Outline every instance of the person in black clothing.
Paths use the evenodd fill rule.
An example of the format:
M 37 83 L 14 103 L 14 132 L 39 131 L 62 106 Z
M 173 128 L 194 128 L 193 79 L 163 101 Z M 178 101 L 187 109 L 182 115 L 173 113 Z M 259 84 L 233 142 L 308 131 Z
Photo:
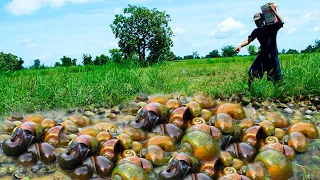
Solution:
M 260 79 L 263 77 L 265 70 L 267 73 L 267 80 L 269 81 L 273 80 L 275 83 L 282 79 L 282 75 L 279 61 L 278 56 L 277 40 L 276 39 L 278 30 L 283 27 L 284 22 L 277 12 L 274 4 L 269 2 L 269 5 L 274 12 L 278 20 L 278 22 L 274 24 L 270 25 L 265 25 L 263 15 L 260 13 L 256 13 L 254 16 L 254 20 L 257 27 L 245 41 L 235 49 L 235 52 L 240 52 L 241 48 L 246 46 L 250 43 L 257 38 L 260 44 L 260 51 L 252 65 L 248 71 L 249 77 L 248 81 L 249 91 L 251 90 L 251 85 L 255 77 L 256 78 Z

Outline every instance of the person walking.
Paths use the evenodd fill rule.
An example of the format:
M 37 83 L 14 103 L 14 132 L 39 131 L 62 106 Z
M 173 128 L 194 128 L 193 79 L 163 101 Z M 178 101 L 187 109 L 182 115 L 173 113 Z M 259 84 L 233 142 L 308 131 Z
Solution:
M 257 56 L 255 60 L 251 66 L 248 72 L 249 77 L 248 80 L 249 91 L 251 91 L 251 86 L 254 79 L 255 78 L 261 79 L 266 71 L 267 73 L 267 80 L 270 81 L 272 80 L 275 83 L 282 79 L 282 75 L 279 61 L 278 56 L 277 40 L 277 36 L 278 30 L 282 28 L 284 23 L 282 19 L 276 10 L 276 6 L 272 3 L 268 3 L 269 6 L 275 14 L 278 20 L 279 21 L 275 23 L 270 25 L 265 25 L 265 20 L 264 22 L 263 14 L 259 13 L 256 13 L 253 18 L 257 28 L 255 28 L 245 41 L 234 50 L 235 52 L 239 53 L 242 47 L 245 47 L 257 38 L 260 44 L 260 51 Z

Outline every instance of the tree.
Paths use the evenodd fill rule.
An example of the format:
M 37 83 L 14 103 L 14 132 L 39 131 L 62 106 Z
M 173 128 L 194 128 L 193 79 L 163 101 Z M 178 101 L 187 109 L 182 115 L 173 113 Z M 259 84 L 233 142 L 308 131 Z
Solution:
M 60 62 L 55 62 L 54 67 L 58 67 L 62 65 L 61 64 Z
M 122 58 L 122 53 L 120 49 L 116 48 L 112 49 L 110 49 L 109 52 L 111 55 L 111 59 L 112 61 L 117 63 L 121 62 Z
M 222 56 L 225 57 L 231 57 L 236 55 L 237 53 L 234 51 L 235 47 L 231 45 L 227 45 L 229 46 L 224 46 L 222 49 Z
M 147 61 L 151 63 L 158 62 L 161 55 L 166 53 L 170 51 L 170 47 L 172 47 L 173 43 L 171 39 L 173 33 L 168 23 L 171 20 L 169 15 L 165 13 L 165 11 L 162 12 L 155 9 L 150 10 L 145 7 L 141 7 L 129 5 L 129 7 L 124 9 L 124 14 L 119 14 L 115 15 L 115 19 L 110 26 L 116 38 L 120 38 L 118 44 L 123 54 L 126 58 L 130 57 L 135 54 L 138 56 L 139 62 L 143 64 Z M 147 51 L 149 53 L 147 56 Z
M 90 55 L 84 54 L 83 55 L 83 65 L 89 65 L 93 63 L 92 60 L 92 56 L 89 54 Z
M 285 49 L 282 49 L 281 54 L 285 54 L 286 53 Z
M 39 59 L 35 59 L 34 61 L 34 65 L 31 67 L 34 69 L 40 69 L 41 64 Z
M 110 58 L 107 56 L 103 54 L 99 55 L 101 56 L 96 56 L 95 60 L 93 61 L 94 65 L 103 65 L 107 63 L 109 60 L 110 62 Z
M 204 57 L 206 58 L 213 58 L 220 57 L 219 51 L 218 50 L 214 50 L 210 52 L 209 53 L 209 54 Z
M 184 59 L 186 60 L 187 59 L 193 59 L 195 57 L 192 55 L 187 55 L 182 58 Z
M 256 55 L 257 55 L 257 49 L 255 45 L 249 45 L 248 47 L 248 51 L 249 55 L 253 56 Z
M 61 63 L 61 66 L 71 66 L 76 65 L 76 63 L 77 59 L 73 58 L 75 59 L 71 59 L 70 57 L 64 56 L 60 59 Z M 58 65 L 56 62 L 57 66 L 59 66 L 60 62 Z
M 24 62 L 21 57 L 18 58 L 17 56 L 10 53 L 6 54 L 7 53 L 0 52 L 0 71 L 7 72 L 7 71 L 22 70 L 23 68 L 22 64 L 24 63 Z
M 285 53 L 288 54 L 298 54 L 300 53 L 296 50 L 294 49 L 290 49 Z
M 301 53 L 310 53 L 314 52 L 314 47 L 311 45 L 309 45 L 309 47 L 308 45 L 306 49 L 301 51 Z
M 192 53 L 193 59 L 200 59 L 199 53 L 196 51 L 195 51 Z

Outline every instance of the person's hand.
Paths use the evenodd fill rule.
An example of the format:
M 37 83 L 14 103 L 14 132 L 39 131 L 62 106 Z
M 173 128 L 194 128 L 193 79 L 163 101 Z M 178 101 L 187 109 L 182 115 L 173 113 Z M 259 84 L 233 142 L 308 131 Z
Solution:
M 237 47 L 234 51 L 238 53 L 239 53 L 241 49 L 241 45 Z
M 271 9 L 275 12 L 276 11 L 276 7 L 274 3 L 273 2 L 269 2 L 268 4 Z

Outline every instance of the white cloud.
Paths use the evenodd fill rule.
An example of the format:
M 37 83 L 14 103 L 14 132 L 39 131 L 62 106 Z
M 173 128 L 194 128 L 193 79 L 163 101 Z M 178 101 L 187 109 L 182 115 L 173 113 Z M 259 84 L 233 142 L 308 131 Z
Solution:
M 22 41 L 22 45 L 23 43 L 24 47 L 29 48 L 34 48 L 36 46 L 36 42 L 35 44 L 31 39 L 25 39 Z
M 296 30 L 296 27 L 292 27 L 288 30 L 287 34 L 289 35 L 293 34 Z
M 52 8 L 57 7 L 59 7 L 63 5 L 67 2 L 76 3 L 85 3 L 91 1 L 99 1 L 97 0 L 11 0 L 10 2 L 5 5 L 5 8 L 10 11 L 13 15 L 24 15 L 31 14 L 39 9 L 44 6 L 48 6 Z
M 312 29 L 313 32 L 317 32 L 320 31 L 320 26 L 317 26 Z
M 209 34 L 210 37 L 214 37 L 220 39 L 228 37 L 228 35 L 233 34 L 231 33 L 237 32 L 239 35 L 239 31 L 240 31 L 240 35 L 242 35 L 246 33 L 245 25 L 240 22 L 242 21 L 236 21 L 231 17 L 229 17 L 227 18 L 219 24 L 218 25 L 218 29 L 213 31 Z

